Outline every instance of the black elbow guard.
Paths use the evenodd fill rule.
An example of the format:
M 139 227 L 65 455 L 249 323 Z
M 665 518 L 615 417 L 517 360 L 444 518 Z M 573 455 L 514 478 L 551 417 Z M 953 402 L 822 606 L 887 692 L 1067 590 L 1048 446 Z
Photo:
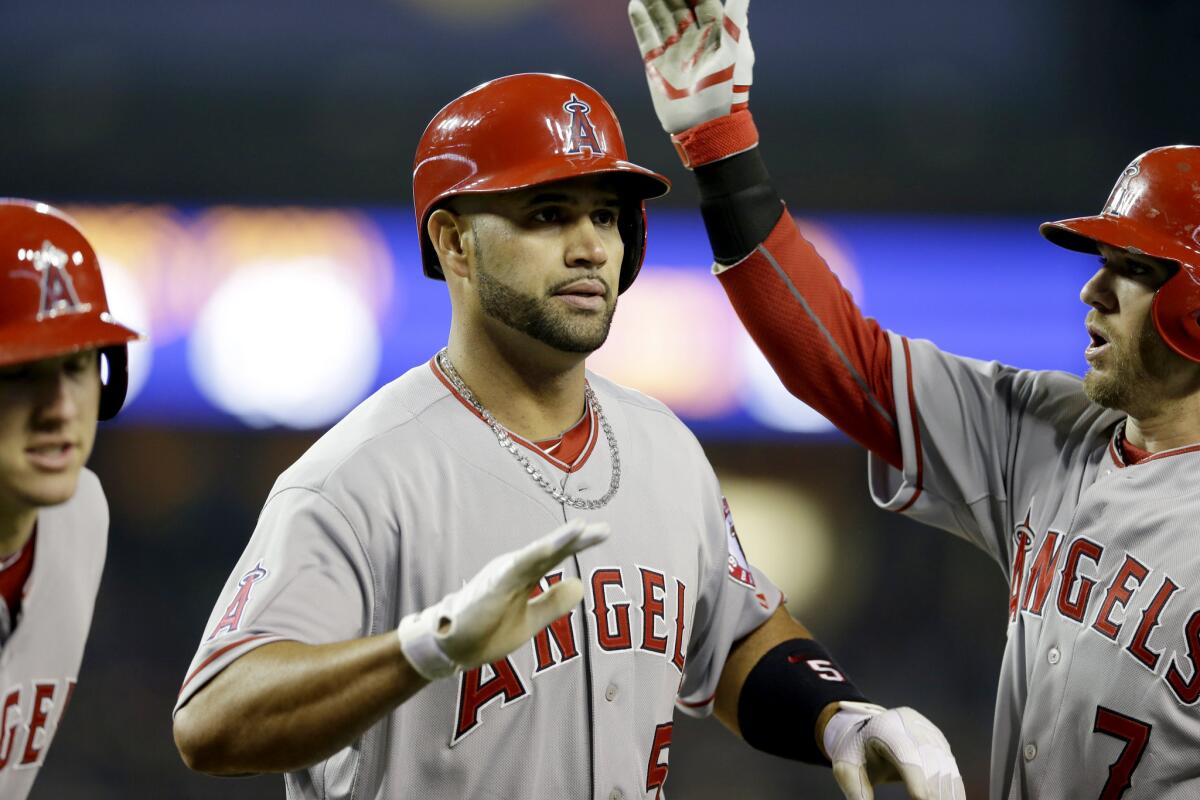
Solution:
M 757 147 L 737 155 L 694 169 L 701 197 L 701 212 L 716 262 L 723 264 L 735 263 L 748 255 L 765 240 L 777 223 L 784 209 L 782 201 L 773 187 L 761 156 Z

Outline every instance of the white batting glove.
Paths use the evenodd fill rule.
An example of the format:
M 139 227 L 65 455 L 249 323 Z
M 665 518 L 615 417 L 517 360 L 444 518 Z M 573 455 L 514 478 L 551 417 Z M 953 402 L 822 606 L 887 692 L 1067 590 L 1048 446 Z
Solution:
M 874 800 L 873 784 L 903 781 L 910 796 L 916 800 L 965 800 L 965 789 L 954 757 L 947 741 L 939 729 L 917 711 L 906 707 L 887 709 L 871 704 L 841 701 L 839 710 L 830 720 L 823 733 L 823 743 L 833 766 L 834 778 L 848 800 Z
M 628 14 L 644 63 L 653 103 L 661 123 L 668 133 L 675 134 L 746 107 L 752 78 L 754 56 L 747 27 L 748 0 L 728 0 L 723 9 L 720 0 L 630 0 Z
M 530 592 L 545 574 L 564 559 L 604 540 L 610 532 L 607 523 L 585 524 L 583 520 L 573 520 L 523 548 L 494 558 L 462 588 L 423 611 L 405 616 L 397 631 L 402 650 L 417 672 L 430 681 L 500 660 L 580 603 L 583 595 L 582 583 L 576 578 L 564 579 L 536 598 L 530 599 Z

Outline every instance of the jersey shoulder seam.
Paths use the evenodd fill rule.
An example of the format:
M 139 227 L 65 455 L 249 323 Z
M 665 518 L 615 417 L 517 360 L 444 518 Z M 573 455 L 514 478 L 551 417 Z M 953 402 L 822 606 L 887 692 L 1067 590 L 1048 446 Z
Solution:
M 335 501 L 320 487 L 296 484 L 283 487 L 271 493 L 267 500 L 268 504 L 286 492 L 294 490 L 307 492 L 314 495 L 325 502 L 337 513 L 353 536 L 360 549 L 362 555 L 372 573 L 372 581 L 374 581 L 374 572 L 369 553 L 359 533 L 347 515 Z
M 403 428 L 419 421 L 419 417 L 440 400 L 446 397 L 434 398 L 417 410 L 401 405 L 407 414 L 406 418 L 372 434 L 354 445 L 328 467 L 318 478 L 303 482 L 291 483 L 271 493 L 268 499 L 279 492 L 289 488 L 312 488 L 321 492 L 323 497 L 326 485 L 343 466 L 360 452 L 385 437 L 395 433 Z M 426 431 L 428 426 L 422 426 Z M 301 456 L 301 460 L 306 456 Z

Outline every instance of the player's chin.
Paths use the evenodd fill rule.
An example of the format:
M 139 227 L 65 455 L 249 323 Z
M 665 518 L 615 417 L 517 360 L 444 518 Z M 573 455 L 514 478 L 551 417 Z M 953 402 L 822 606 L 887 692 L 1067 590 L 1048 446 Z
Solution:
M 29 507 L 44 507 L 57 505 L 67 502 L 75 493 L 78 486 L 79 475 L 82 466 L 68 469 L 52 474 L 37 474 L 28 476 L 17 485 L 17 492 Z
M 1088 399 L 1105 408 L 1121 410 L 1125 404 L 1126 394 L 1118 377 L 1100 367 L 1094 367 L 1085 374 L 1083 381 L 1083 390 Z
M 597 312 L 590 311 L 582 312 L 573 310 L 557 315 L 555 326 L 561 339 L 571 343 L 571 349 L 582 352 L 599 348 L 608 337 L 612 321 L 612 308 Z
M 588 354 L 598 350 L 607 340 L 610 328 L 606 319 L 601 325 L 599 321 L 589 321 L 589 324 L 578 324 L 562 326 L 550 343 L 554 347 L 560 351 L 573 353 Z

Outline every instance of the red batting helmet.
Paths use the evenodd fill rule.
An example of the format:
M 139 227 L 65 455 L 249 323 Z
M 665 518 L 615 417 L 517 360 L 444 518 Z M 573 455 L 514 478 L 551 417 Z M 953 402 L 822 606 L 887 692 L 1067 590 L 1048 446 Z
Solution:
M 620 214 L 619 227 L 625 247 L 618 291 L 624 291 L 636 277 L 644 257 L 646 228 L 644 200 L 665 194 L 671 186 L 664 176 L 629 162 L 623 137 L 614 111 L 599 93 L 582 82 L 563 76 L 531 73 L 504 77 L 480 85 L 448 104 L 434 117 L 423 134 L 414 160 L 413 193 L 424 272 L 430 277 L 444 280 L 439 261 L 425 228 L 430 215 L 444 200 L 460 194 L 504 192 L 577 177 L 601 174 L 622 176 L 622 200 L 631 200 L 630 213 Z
M 1153 149 L 1137 157 L 1123 172 L 1099 215 L 1041 224 L 1040 232 L 1051 242 L 1075 251 L 1097 253 L 1097 244 L 1101 243 L 1133 253 L 1165 259 L 1180 267 L 1157 291 L 1152 303 L 1152 318 L 1161 337 L 1172 349 L 1188 359 L 1200 362 L 1200 147 L 1179 145 Z
M 99 419 L 109 419 L 117 413 L 124 402 L 127 386 L 127 343 L 140 338 L 139 334 L 115 322 L 110 315 L 96 253 L 73 221 L 63 213 L 43 203 L 17 199 L 0 199 L 0 366 L 40 360 L 92 348 L 100 349 L 108 364 L 108 378 L 101 390 Z

